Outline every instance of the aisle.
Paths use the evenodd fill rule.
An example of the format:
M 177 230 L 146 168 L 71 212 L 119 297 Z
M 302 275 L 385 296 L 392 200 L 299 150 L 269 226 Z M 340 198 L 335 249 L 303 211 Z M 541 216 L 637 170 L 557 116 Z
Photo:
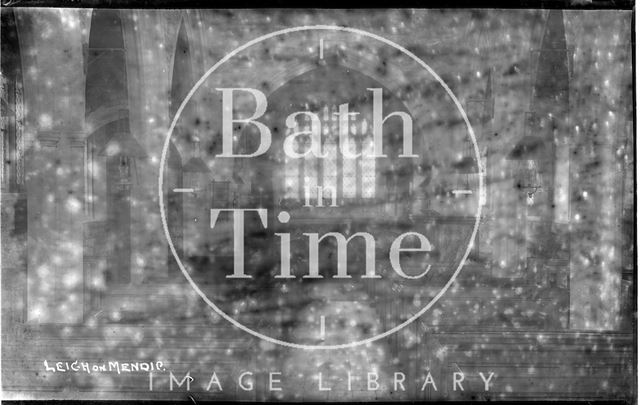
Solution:
M 350 398 L 361 400 L 368 400 L 384 394 L 390 379 L 386 371 L 389 357 L 386 344 L 384 340 L 347 349 L 325 350 L 278 350 L 282 356 L 281 365 L 283 373 L 289 382 L 298 385 L 287 387 L 285 397 L 297 400 L 343 400 Z M 347 291 L 343 283 L 331 280 L 327 280 L 309 287 L 309 294 L 313 299 L 311 303 L 297 312 L 297 325 L 291 334 L 291 340 L 309 342 L 319 345 L 324 343 L 343 344 L 364 339 L 381 332 L 381 321 L 372 308 L 367 305 L 368 301 L 365 291 Z M 370 387 L 378 389 L 367 392 L 367 373 L 376 373 L 379 386 L 372 382 Z M 324 328 L 319 324 L 324 316 Z M 349 378 L 352 385 L 349 391 Z M 308 327 L 316 324 L 317 328 Z

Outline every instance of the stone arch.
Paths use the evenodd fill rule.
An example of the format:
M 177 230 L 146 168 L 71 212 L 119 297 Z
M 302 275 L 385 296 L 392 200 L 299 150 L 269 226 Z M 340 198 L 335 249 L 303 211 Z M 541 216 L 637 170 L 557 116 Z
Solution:
M 181 152 L 172 140 L 169 147 L 167 164 L 165 170 L 165 199 L 167 203 L 167 223 L 175 249 L 181 256 L 183 249 L 183 228 L 184 222 L 183 217 L 184 203 L 182 194 L 173 192 L 172 189 L 183 187 L 183 161 Z M 172 61 L 172 67 L 170 79 L 169 122 L 173 119 L 180 105 L 195 82 L 191 47 L 191 43 L 184 16 L 180 20 Z M 170 274 L 176 274 L 180 272 L 179 268 L 168 245 L 167 248 L 167 263 Z M 179 124 L 174 131 L 178 137 L 189 136 L 191 131 Z M 189 103 L 183 114 L 187 119 L 193 117 L 194 113 L 193 108 L 194 103 Z
M 85 99 L 85 116 L 90 132 L 86 140 L 86 156 L 87 214 L 90 220 L 87 226 L 88 238 L 100 242 L 84 254 L 90 259 L 87 267 L 105 279 L 106 283 L 129 283 L 131 279 L 131 187 L 136 181 L 137 172 L 136 161 L 146 155 L 131 133 L 128 69 L 130 65 L 123 21 L 119 10 L 95 9 L 92 13 L 86 64 Z M 96 257 L 105 257 L 104 268 L 95 268 L 90 260 Z

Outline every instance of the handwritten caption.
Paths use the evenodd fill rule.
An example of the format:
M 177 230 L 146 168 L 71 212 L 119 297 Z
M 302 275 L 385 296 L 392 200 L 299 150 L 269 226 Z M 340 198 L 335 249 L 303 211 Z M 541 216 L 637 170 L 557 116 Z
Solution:
M 43 361 L 45 370 L 49 372 L 59 372 L 63 373 L 67 372 L 78 373 L 111 373 L 113 372 L 118 374 L 125 373 L 143 372 L 162 371 L 166 370 L 162 361 L 148 362 L 126 362 L 112 361 L 96 363 L 76 360 L 71 362 L 69 361 L 59 361 L 50 363 L 46 360 Z

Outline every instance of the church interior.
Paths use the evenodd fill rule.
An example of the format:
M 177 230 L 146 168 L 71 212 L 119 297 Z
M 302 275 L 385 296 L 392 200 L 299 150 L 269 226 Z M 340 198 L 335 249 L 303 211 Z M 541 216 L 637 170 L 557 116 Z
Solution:
M 484 394 L 477 377 L 466 391 L 412 389 L 401 393 L 353 391 L 351 399 L 551 399 L 628 399 L 635 388 L 637 306 L 635 164 L 631 13 L 626 11 L 530 10 L 268 11 L 2 8 L 2 163 L 0 172 L 2 213 L 2 388 L 7 393 L 31 392 L 34 397 L 63 398 L 75 389 L 105 400 L 128 397 L 179 398 L 184 392 L 148 389 L 144 373 L 126 379 L 109 374 L 43 373 L 42 361 L 161 359 L 180 373 L 205 371 L 213 363 L 229 379 L 242 366 L 258 370 L 281 369 L 292 375 L 314 367 L 393 370 L 403 368 L 418 380 L 426 371 L 443 376 L 455 371 L 494 370 L 505 381 Z M 286 295 L 288 309 L 275 317 L 270 306 L 287 287 L 281 280 L 267 279 L 280 259 L 274 246 L 277 228 L 266 233 L 257 218 L 247 219 L 246 250 L 272 253 L 247 255 L 245 262 L 256 278 L 247 285 L 211 272 L 212 265 L 231 274 L 234 250 L 228 216 L 219 220 L 216 235 L 209 235 L 211 208 L 267 208 L 271 225 L 283 209 L 290 213 L 291 251 L 306 251 L 303 232 L 370 232 L 376 239 L 376 258 L 385 255 L 395 236 L 420 226 L 434 245 L 434 271 L 451 272 L 470 243 L 464 266 L 446 294 L 422 317 L 397 333 L 373 343 L 368 351 L 310 352 L 308 364 L 292 351 L 265 343 L 237 329 L 212 311 L 188 285 L 162 230 L 157 173 L 163 172 L 165 220 L 174 248 L 203 289 L 222 295 L 224 311 L 243 314 L 242 322 L 286 338 L 309 339 L 303 319 L 325 301 L 344 302 L 343 316 L 355 316 L 358 322 L 333 324 L 328 332 L 352 338 L 391 328 L 425 305 L 416 292 L 429 288 L 383 272 L 384 281 L 355 279 L 324 291 L 296 279 L 305 293 Z M 217 127 L 219 100 L 200 97 L 180 108 L 201 75 L 228 53 L 257 36 L 291 26 L 323 23 L 356 27 L 388 37 L 430 64 L 460 101 L 475 134 L 477 149 L 466 139 L 464 122 L 452 113 L 416 109 L 420 99 L 435 101 L 440 93 L 408 68 L 394 66 L 399 57 L 387 49 L 368 49 L 327 37 L 320 63 L 317 51 L 292 41 L 258 49 L 221 73 L 220 87 L 245 74 L 268 98 L 274 149 L 280 148 L 292 130 L 282 130 L 281 107 L 295 105 L 316 113 L 322 125 L 324 158 L 292 159 L 282 154 L 247 159 L 213 159 L 222 148 Z M 430 150 L 415 160 L 401 159 L 400 120 L 389 122 L 384 132 L 386 160 L 367 157 L 373 149 L 372 117 L 362 113 L 347 120 L 348 149 L 363 154 L 353 160 L 340 156 L 338 107 L 327 95 L 352 91 L 351 85 L 367 97 L 354 103 L 371 103 L 366 88 L 383 87 L 393 96 L 385 103 L 412 116 L 416 130 L 437 139 L 451 127 L 461 148 L 415 140 L 415 150 Z M 257 390 L 208 393 L 207 399 L 338 399 L 345 391 L 310 393 L 294 385 L 279 398 L 259 380 Z M 334 251 L 320 248 L 320 273 L 328 278 L 336 272 Z M 366 258 L 361 245 L 354 241 L 348 271 L 362 271 Z M 237 145 L 243 151 L 256 150 L 256 135 L 244 127 Z M 308 253 L 292 254 L 292 269 L 308 268 Z M 450 191 L 477 187 L 481 181 L 485 187 L 480 197 Z M 180 112 L 166 156 L 162 152 L 168 130 Z M 270 64 L 287 65 L 285 78 L 268 71 Z M 405 263 L 407 271 L 419 271 L 420 263 Z M 325 87 L 304 91 L 313 82 L 323 82 Z M 354 305 L 361 295 L 368 305 Z

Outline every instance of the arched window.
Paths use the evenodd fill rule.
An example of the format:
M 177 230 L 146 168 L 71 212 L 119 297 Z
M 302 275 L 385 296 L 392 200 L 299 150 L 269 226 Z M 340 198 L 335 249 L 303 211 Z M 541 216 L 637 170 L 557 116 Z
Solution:
M 339 137 L 340 125 L 337 105 L 325 105 L 317 111 L 311 111 L 319 117 L 321 124 L 321 136 L 322 154 L 327 157 L 318 158 L 311 153 L 302 158 L 285 157 L 284 186 L 285 198 L 303 201 L 318 199 L 318 190 L 322 191 L 322 199 L 330 204 L 334 195 L 341 195 L 344 201 L 374 198 L 376 189 L 376 162 L 373 156 L 373 138 L 368 117 L 360 117 L 354 113 L 347 122 L 348 136 L 344 146 L 346 153 L 341 153 Z M 288 128 L 285 137 L 300 131 L 311 131 L 308 115 L 302 115 L 297 128 Z M 309 150 L 311 143 L 310 137 L 298 137 L 294 150 L 299 153 Z

